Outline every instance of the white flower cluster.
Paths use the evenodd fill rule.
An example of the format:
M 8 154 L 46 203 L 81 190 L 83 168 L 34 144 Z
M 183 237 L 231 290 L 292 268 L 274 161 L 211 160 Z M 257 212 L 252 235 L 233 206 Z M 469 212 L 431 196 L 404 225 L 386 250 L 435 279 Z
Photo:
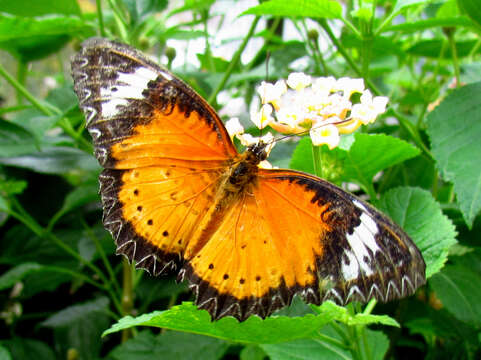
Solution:
M 259 129 L 269 126 L 282 133 L 291 134 L 300 134 L 309 132 L 314 145 L 327 144 L 331 150 L 339 144 L 340 134 L 351 133 L 363 124 L 368 124 L 374 122 L 378 115 L 385 112 L 388 97 L 373 97 L 370 91 L 366 90 L 362 79 L 325 77 L 313 78 L 303 73 L 291 73 L 287 80 L 280 80 L 273 84 L 262 82 L 257 90 L 261 99 L 261 108 L 251 112 L 251 119 Z M 253 137 L 242 139 L 243 128 L 228 123 L 227 127 L 232 137 L 236 135 L 243 144 L 257 140 Z M 355 93 L 361 94 L 359 103 L 352 104 L 351 97 Z

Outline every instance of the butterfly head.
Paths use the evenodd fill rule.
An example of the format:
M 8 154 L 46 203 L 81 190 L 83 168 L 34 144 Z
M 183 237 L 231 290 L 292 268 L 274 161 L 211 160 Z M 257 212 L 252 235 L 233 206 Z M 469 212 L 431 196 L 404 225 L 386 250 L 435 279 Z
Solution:
M 257 164 L 267 159 L 268 153 L 266 149 L 269 144 L 264 142 L 265 141 L 260 140 L 259 142 L 249 145 L 246 151 L 251 159 L 253 160 L 250 160 L 254 162 Z

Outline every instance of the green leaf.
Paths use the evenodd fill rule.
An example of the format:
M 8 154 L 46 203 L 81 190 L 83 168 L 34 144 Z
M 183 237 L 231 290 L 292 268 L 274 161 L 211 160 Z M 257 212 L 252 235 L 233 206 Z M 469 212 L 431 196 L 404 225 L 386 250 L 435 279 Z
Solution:
M 357 133 L 355 136 L 355 141 L 350 148 L 345 161 L 342 177 L 344 181 L 354 181 L 367 188 L 371 186 L 373 178 L 378 172 L 403 161 L 416 156 L 420 153 L 418 149 L 404 141 L 394 137 L 382 134 L 377 134 L 373 135 Z
M 431 141 L 432 152 L 437 162 L 437 166 L 445 180 L 452 182 L 462 213 L 467 224 L 471 229 L 474 219 L 481 209 L 481 163 L 477 155 L 481 153 L 481 99 L 481 82 L 470 84 L 455 90 L 446 97 L 427 117 L 428 125 L 427 131 Z
M 393 13 L 397 13 L 409 7 L 421 4 L 423 4 L 427 3 L 431 0 L 397 0 L 393 10 Z
M 162 37 L 166 39 L 186 40 L 190 40 L 204 37 L 205 35 L 206 34 L 202 31 L 188 30 L 179 29 L 178 27 L 171 27 L 166 30 L 166 31 L 162 33 Z
M 293 141 L 289 141 L 285 142 L 278 142 L 274 147 L 271 152 L 269 156 L 268 161 L 274 166 L 281 168 L 288 168 L 291 160 L 292 155 L 297 145 L 297 143 Z
M 436 17 L 442 18 L 443 17 L 458 16 L 460 15 L 458 6 L 457 5 L 455 0 L 450 0 L 446 1 L 440 5 L 436 12 Z
M 23 193 L 23 192 L 27 186 L 27 182 L 22 180 L 4 180 L 0 179 L 0 195 L 17 195 Z
M 72 267 L 76 262 L 55 244 L 44 237 L 32 235 L 31 231 L 25 226 L 18 225 L 13 226 L 2 234 L 2 240 L 0 243 L 0 264 L 7 264 L 15 266 L 22 263 L 38 263 L 44 265 L 52 265 Z M 67 246 L 74 248 L 81 233 L 76 229 L 70 229 L 65 231 L 56 233 Z M 76 235 L 76 237 L 70 235 Z
M 95 34 L 94 29 L 78 17 L 74 16 L 52 15 L 47 15 L 40 17 L 23 17 L 0 13 L 0 47 L 10 52 L 24 62 L 40 59 L 58 50 L 67 43 L 71 36 L 91 36 Z
M 368 190 L 371 186 L 373 178 L 377 173 L 389 167 L 416 156 L 419 154 L 419 150 L 405 141 L 383 134 L 368 134 L 356 133 L 354 136 L 354 142 L 349 146 L 342 146 L 349 149 L 345 150 L 340 147 L 330 150 L 325 145 L 321 149 L 321 157 L 322 175 L 329 181 L 340 183 L 341 181 L 356 182 Z M 313 165 L 311 143 L 310 138 L 306 138 L 301 140 L 293 155 L 290 166 L 295 169 L 311 173 L 314 172 Z
M 345 348 L 344 341 L 331 327 L 325 326 L 314 339 L 303 339 L 277 344 L 261 344 L 260 347 L 264 350 L 271 360 L 304 360 L 316 359 L 323 360 L 345 360 L 352 359 L 352 354 Z M 380 331 L 374 331 L 364 328 L 365 335 L 366 345 L 369 349 L 369 359 L 374 359 L 383 360 L 389 346 L 389 341 L 386 335 Z M 343 346 L 337 346 L 333 342 L 325 341 L 330 338 Z
M 132 21 L 135 24 L 142 22 L 146 17 L 162 11 L 167 7 L 168 1 L 166 0 L 122 0 L 128 10 Z
M 47 344 L 37 340 L 18 337 L 14 337 L 14 338 L 6 340 L 2 340 L 2 345 L 9 350 L 11 355 L 12 359 L 17 360 L 56 360 L 57 358 L 54 353 Z
M 449 248 L 456 243 L 455 237 L 456 233 L 454 226 L 449 218 L 442 213 L 439 203 L 435 201 L 430 192 L 419 188 L 405 187 L 401 187 L 390 190 L 384 194 L 378 206 L 388 214 L 399 225 L 404 229 L 413 240 L 421 251 L 426 264 L 426 277 L 428 278 L 439 271 L 443 266 L 447 259 Z
M 383 360 L 386 354 L 389 347 L 389 339 L 383 332 L 379 331 L 375 331 L 368 329 L 363 329 L 366 333 L 367 337 L 367 346 L 369 347 L 371 356 L 372 359 Z
M 337 1 L 329 0 L 300 0 L 296 1 L 282 0 L 270 0 L 250 8 L 241 14 L 244 15 L 248 14 L 259 15 L 270 15 L 275 16 L 298 17 L 323 18 L 338 19 L 342 18 L 342 6 Z
M 370 45 L 372 49 L 373 64 L 371 67 L 375 64 L 376 61 L 379 61 L 391 54 L 397 56 L 395 57 L 404 58 L 405 56 L 405 52 L 403 48 L 403 43 L 396 39 L 392 37 L 382 36 L 377 36 L 372 40 Z M 362 50 L 365 45 L 365 42 L 357 36 L 351 33 L 343 33 L 341 39 L 343 46 L 347 48 L 354 48 Z
M 229 344 L 221 340 L 204 336 L 170 331 L 160 335 L 155 335 L 148 331 L 141 331 L 135 338 L 131 339 L 117 347 L 109 354 L 109 359 L 122 360 L 128 360 L 132 359 L 141 360 L 164 359 L 181 360 L 199 359 L 199 358 L 216 360 L 222 358 L 227 349 Z
M 38 151 L 37 150 L 35 138 L 32 133 L 31 133 L 24 128 L 11 122 L 0 119 L 0 157 L 9 157 L 27 154 Z
M 149 305 L 145 302 L 157 302 L 159 299 L 175 297 L 183 293 L 188 293 L 188 287 L 186 283 L 176 283 L 174 277 L 148 277 L 144 276 L 141 282 L 137 285 L 135 290 L 136 294 L 136 299 L 140 300 L 143 306 Z M 113 243 L 109 233 L 109 241 Z
M 470 17 L 472 21 L 476 23 L 479 26 L 481 26 L 481 9 L 479 5 L 480 5 L 478 0 L 457 0 L 457 3 L 460 10 Z
M 417 42 L 406 50 L 409 54 L 414 55 L 431 58 L 439 59 L 440 57 L 444 59 L 452 59 L 453 54 L 450 47 L 445 39 L 431 39 L 427 40 L 421 40 Z M 464 40 L 460 41 L 455 42 L 457 56 L 461 58 L 462 57 L 470 56 L 472 51 L 477 45 L 477 40 Z M 480 51 L 477 47 L 476 54 Z
M 93 313 L 97 315 L 100 313 L 104 313 L 108 306 L 109 300 L 103 296 L 98 299 L 80 304 L 71 306 L 64 309 L 49 317 L 44 321 L 42 322 L 42 326 L 49 327 L 55 327 L 70 326 L 74 323 Z
M 70 172 L 86 171 L 87 172 L 99 171 L 100 167 L 94 157 L 76 148 L 63 147 L 57 146 L 59 147 L 46 147 L 39 152 L 12 157 L 0 158 L 0 164 L 26 168 L 40 173 L 53 174 L 62 174 Z
M 437 296 L 449 312 L 459 319 L 479 327 L 481 324 L 481 302 L 478 300 L 481 299 L 481 278 L 478 272 L 472 270 L 471 268 L 460 265 L 447 265 L 441 272 L 432 277 L 429 282 Z
M 240 360 L 265 360 L 266 356 L 266 354 L 262 349 L 262 348 L 257 345 L 247 345 L 241 350 L 240 355 Z
M 317 339 L 301 339 L 293 341 L 276 344 L 262 344 L 261 347 L 271 360 L 347 360 L 351 359 L 350 353 L 345 350 Z
M 278 317 L 272 316 L 264 320 L 254 316 L 241 323 L 231 317 L 223 318 L 217 321 L 212 322 L 206 310 L 199 310 L 191 303 L 184 302 L 182 305 L 176 306 L 167 311 L 157 311 L 149 314 L 145 314 L 135 318 L 128 316 L 121 319 L 102 335 L 105 335 L 135 326 L 151 326 L 206 335 L 226 340 L 249 343 L 276 343 L 305 337 L 335 318 L 335 314 L 327 312 L 321 316 L 307 315 L 301 318 Z
M 108 306 L 109 300 L 105 297 L 101 297 L 94 300 L 68 307 L 49 317 L 41 323 L 42 326 L 54 328 L 54 332 L 57 342 L 62 348 L 62 352 L 66 352 L 71 348 L 75 348 L 78 352 L 80 359 L 91 359 L 98 358 L 102 344 L 98 340 L 102 332 L 109 325 Z
M 430 304 L 422 302 L 411 302 L 409 311 L 404 315 L 404 326 L 409 329 L 412 334 L 420 334 L 427 338 L 434 336 L 447 339 L 451 338 L 455 341 L 470 340 L 473 336 L 476 330 L 467 324 L 457 319 L 448 312 L 445 307 L 438 310 L 434 309 Z M 431 299 L 436 298 L 439 303 L 439 299 L 432 292 Z M 436 274 L 433 278 L 437 276 Z
M 462 16 L 457 17 L 439 18 L 424 19 L 416 21 L 411 21 L 403 23 L 390 26 L 384 29 L 385 32 L 390 32 L 392 31 L 397 32 L 410 33 L 419 32 L 430 29 L 441 27 L 468 27 L 472 26 L 472 22 L 469 18 Z
M 392 318 L 386 315 L 378 315 L 358 313 L 354 314 L 350 313 L 347 308 L 337 305 L 332 302 L 328 301 L 320 306 L 311 306 L 321 317 L 324 312 L 328 312 L 332 314 L 335 314 L 335 318 L 338 322 L 343 323 L 349 326 L 360 325 L 381 324 L 390 326 L 399 327 L 398 322 Z
M 209 9 L 215 1 L 216 0 L 186 0 L 183 6 L 174 9 L 170 12 L 169 13 L 169 17 L 174 14 L 190 10 L 192 10 L 199 13 L 204 10 L 209 10 Z
M 366 22 L 366 23 L 373 17 L 372 6 L 368 4 L 363 4 L 363 6 L 357 9 L 352 11 L 351 14 L 353 17 L 357 18 L 362 21 Z
M 293 153 L 289 166 L 290 168 L 312 174 L 315 172 L 313 163 L 312 144 L 310 137 L 305 137 L 300 140 Z
M 27 275 L 33 272 L 38 271 L 42 269 L 42 265 L 35 263 L 23 263 L 11 269 L 0 276 L 0 291 L 12 287 L 16 283 L 20 281 Z
M 20 126 L 28 132 L 30 136 L 34 136 L 37 140 L 37 143 L 40 143 L 45 140 L 45 132 L 55 126 L 58 122 L 61 117 L 56 115 L 54 116 L 46 116 L 42 114 L 36 109 L 31 108 L 20 112 L 11 120 L 16 126 Z M 19 155 L 27 153 L 28 149 L 33 149 L 28 152 L 32 152 L 39 149 L 40 145 L 35 148 L 35 138 L 29 142 L 31 142 L 29 147 L 25 146 L 25 150 L 21 153 L 17 154 Z
M 50 14 L 76 15 L 80 15 L 80 9 L 76 0 L 63 0 L 59 1 L 43 0 L 24 0 L 20 1 L 0 0 L 0 8 L 2 12 L 8 13 L 20 16 L 36 16 Z
M 77 187 L 73 190 L 65 197 L 64 202 L 62 207 L 51 219 L 49 223 L 49 227 L 51 227 L 63 216 L 69 212 L 77 208 L 93 202 L 99 202 L 98 187 L 98 183 L 88 183 Z
M 4 347 L 0 345 L 0 360 L 12 360 L 12 358 L 9 351 Z
M 40 17 L 19 17 L 0 13 L 0 42 L 11 41 L 24 41 L 38 36 L 55 35 L 78 35 L 87 33 L 93 34 L 93 29 L 78 17 L 73 16 L 48 15 Z
M 41 270 L 28 273 L 23 279 L 24 285 L 22 296 L 27 298 L 41 292 L 53 291 L 61 284 L 72 280 L 72 275 L 68 274 L 59 270 L 67 268 L 73 270 L 78 269 L 78 263 L 51 241 L 44 237 L 33 236 L 31 232 L 27 227 L 18 225 L 6 231 L 0 243 L 0 263 L 15 266 L 22 263 L 37 263 L 43 266 Z M 55 233 L 63 243 L 74 249 L 82 235 L 82 231 L 74 228 Z
M 135 318 L 128 316 L 121 319 L 102 335 L 105 335 L 135 326 L 151 326 L 206 335 L 231 341 L 260 344 L 284 342 L 312 336 L 314 332 L 330 321 L 337 320 L 351 324 L 362 324 L 381 323 L 396 326 L 396 322 L 387 316 L 381 316 L 357 314 L 356 316 L 350 316 L 346 314 L 347 310 L 328 301 L 317 308 L 318 316 L 310 314 L 300 317 L 272 316 L 264 320 L 254 316 L 241 323 L 231 317 L 212 322 L 206 310 L 199 310 L 191 303 L 185 302 L 181 305 L 172 307 L 169 311 L 158 311 Z

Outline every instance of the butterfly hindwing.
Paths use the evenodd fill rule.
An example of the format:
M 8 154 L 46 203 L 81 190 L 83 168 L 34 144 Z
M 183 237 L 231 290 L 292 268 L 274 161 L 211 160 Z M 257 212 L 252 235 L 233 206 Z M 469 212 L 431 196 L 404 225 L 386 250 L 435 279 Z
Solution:
M 258 184 L 231 209 L 203 249 L 189 261 L 181 272 L 181 276 L 188 277 L 197 296 L 197 304 L 211 313 L 215 319 L 231 314 L 242 321 L 254 313 L 263 317 L 290 303 L 294 294 L 298 294 L 309 303 L 319 304 L 326 300 L 332 300 L 342 305 L 355 300 L 365 302 L 374 297 L 384 302 L 411 294 L 425 282 L 424 274 L 425 266 L 420 253 L 402 229 L 369 205 L 329 183 L 302 173 L 286 170 L 260 170 Z

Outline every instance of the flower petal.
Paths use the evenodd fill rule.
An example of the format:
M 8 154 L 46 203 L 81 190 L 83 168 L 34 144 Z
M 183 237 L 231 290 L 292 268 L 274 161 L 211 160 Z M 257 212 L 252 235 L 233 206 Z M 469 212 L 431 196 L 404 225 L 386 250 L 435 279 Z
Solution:
M 234 117 L 227 121 L 225 124 L 226 129 L 229 134 L 231 138 L 231 139 L 236 135 L 244 133 L 244 129 L 242 125 L 240 123 L 238 118 Z
M 318 146 L 323 144 L 327 144 L 330 150 L 338 146 L 340 139 L 339 132 L 336 126 L 332 124 L 329 124 L 324 126 L 319 127 L 315 127 L 310 130 L 310 135 L 313 145 Z

